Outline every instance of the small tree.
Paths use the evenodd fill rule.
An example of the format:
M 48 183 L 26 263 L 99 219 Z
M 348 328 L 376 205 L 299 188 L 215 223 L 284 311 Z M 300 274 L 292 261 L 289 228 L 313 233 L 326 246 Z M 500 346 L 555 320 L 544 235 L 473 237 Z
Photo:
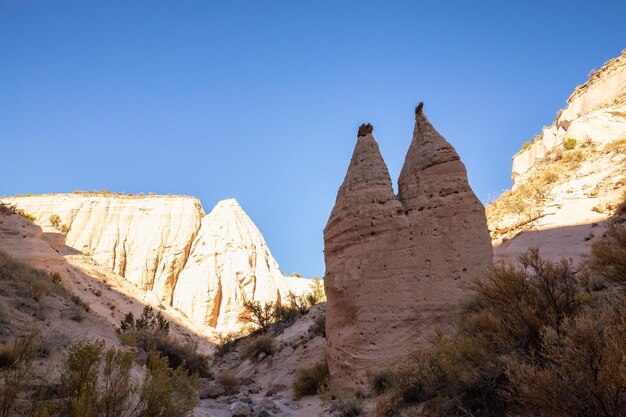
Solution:
M 277 308 L 276 303 L 269 301 L 262 303 L 258 301 L 244 300 L 244 307 L 247 313 L 244 317 L 244 319 L 260 328 L 262 332 L 266 332 L 271 324 L 275 321 Z
M 312 306 L 318 303 L 322 302 L 326 300 L 323 283 L 319 277 L 314 277 L 309 287 L 309 292 L 306 296 L 308 303 Z

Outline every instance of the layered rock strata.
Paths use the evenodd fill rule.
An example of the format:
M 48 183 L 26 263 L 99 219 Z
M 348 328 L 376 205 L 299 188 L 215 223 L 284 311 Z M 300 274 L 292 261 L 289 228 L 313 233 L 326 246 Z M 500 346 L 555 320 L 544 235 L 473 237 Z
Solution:
M 165 306 L 172 306 L 190 318 L 197 324 L 213 327 L 221 331 L 237 330 L 242 324 L 240 316 L 243 311 L 243 299 L 275 302 L 285 298 L 290 291 L 300 294 L 307 290 L 308 280 L 283 275 L 258 229 L 234 199 L 223 200 L 206 217 L 197 198 L 181 196 L 145 196 L 102 195 L 86 193 L 82 194 L 57 194 L 4 198 L 2 202 L 19 208 L 36 217 L 35 223 L 43 228 L 44 236 L 61 236 L 58 229 L 65 225 L 68 229 L 65 245 L 90 256 L 96 261 L 155 297 Z M 60 224 L 54 227 L 50 220 L 53 215 L 59 216 Z
M 578 263 L 587 257 L 595 238 L 603 234 L 605 224 L 626 196 L 626 50 L 618 57 L 611 60 L 594 73 L 568 97 L 566 107 L 559 112 L 555 120 L 513 157 L 512 176 L 514 183 L 512 190 L 506 191 L 487 207 L 488 220 L 494 242 L 495 261 L 514 261 L 530 247 L 539 247 L 542 257 L 555 261 L 565 258 Z
M 326 270 L 325 287 L 328 300 L 327 329 L 327 356 L 333 390 L 346 391 L 366 384 L 369 375 L 397 364 L 427 341 L 436 324 L 447 325 L 459 299 L 467 289 L 470 276 L 484 274 L 492 263 L 492 250 L 483 207 L 469 186 L 464 165 L 451 145 L 430 125 L 420 106 L 416 110 L 416 122 L 413 137 L 399 181 L 399 193 L 395 196 L 389 174 L 370 127 L 362 125 L 346 176 L 338 192 L 337 199 L 324 232 Z
M 597 71 L 593 72 L 585 83 L 577 87 L 567 100 L 567 106 L 559 112 L 556 119 L 552 125 L 543 128 L 541 134 L 536 136 L 525 148 L 513 157 L 512 178 L 515 184 L 523 182 L 532 173 L 534 168 L 553 150 L 561 146 L 566 139 L 573 139 L 582 144 L 587 141 L 603 145 L 619 139 L 626 139 L 626 48 L 621 55 L 609 61 Z

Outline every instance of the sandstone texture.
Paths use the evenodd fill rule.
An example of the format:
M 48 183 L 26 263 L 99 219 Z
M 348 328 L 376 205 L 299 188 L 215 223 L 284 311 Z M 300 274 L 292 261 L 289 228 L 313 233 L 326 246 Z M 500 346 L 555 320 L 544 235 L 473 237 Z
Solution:
M 626 49 L 622 55 L 609 61 L 599 70 L 591 74 L 589 80 L 576 88 L 567 100 L 567 106 L 559 112 L 556 119 L 552 125 L 543 128 L 541 134 L 534 139 L 528 148 L 516 154 L 513 158 L 512 178 L 515 183 L 523 180 L 550 151 L 562 145 L 565 140 L 571 138 L 577 140 L 580 144 L 590 140 L 598 144 L 606 144 L 617 139 L 626 138 Z
M 512 177 L 515 185 L 486 208 L 493 242 L 495 259 L 499 261 L 514 261 L 531 246 L 538 246 L 543 257 L 556 261 L 565 258 L 578 262 L 585 259 L 595 238 L 603 234 L 606 221 L 625 197 L 626 179 L 626 52 L 592 74 L 587 82 L 577 87 L 567 101 L 567 106 L 560 111 L 555 121 L 513 158 Z
M 173 299 L 173 306 L 198 323 L 206 323 L 210 326 L 226 330 L 238 326 L 242 300 L 281 301 L 290 291 L 299 294 L 307 289 L 300 284 L 307 284 L 306 280 L 293 277 L 284 277 L 259 230 L 234 199 L 222 200 L 202 221 L 200 228 L 193 242 L 187 262 L 177 281 Z
M 398 195 L 394 194 L 390 177 L 371 129 L 361 128 L 349 167 L 324 233 L 326 270 L 325 286 L 328 302 L 327 331 L 327 357 L 333 390 L 346 391 L 365 385 L 371 374 L 399 363 L 426 341 L 438 323 L 445 328 L 449 324 L 459 299 L 467 290 L 470 277 L 483 275 L 492 263 L 492 249 L 486 222 L 484 208 L 469 186 L 465 168 L 454 148 L 431 126 L 419 105 L 416 111 L 416 122 L 412 141 L 398 182 Z
M 58 229 L 64 226 L 69 228 L 64 244 L 93 258 L 97 263 L 110 269 L 153 297 L 156 303 L 175 308 L 198 325 L 208 326 L 223 331 L 238 330 L 241 326 L 240 315 L 243 311 L 243 299 L 277 302 L 285 298 L 290 291 L 300 295 L 308 289 L 308 280 L 283 275 L 258 229 L 234 199 L 223 200 L 208 216 L 204 214 L 201 204 L 196 198 L 181 196 L 131 196 L 84 193 L 23 196 L 0 199 L 3 203 L 15 206 L 36 217 L 35 223 L 42 227 L 42 238 L 64 240 Z M 55 227 L 51 222 L 52 215 L 57 215 L 61 223 Z

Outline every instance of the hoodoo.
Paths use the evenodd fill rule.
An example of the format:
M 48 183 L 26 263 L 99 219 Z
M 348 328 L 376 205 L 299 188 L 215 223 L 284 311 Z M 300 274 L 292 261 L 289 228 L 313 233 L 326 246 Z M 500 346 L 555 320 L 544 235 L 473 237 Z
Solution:
M 370 374 L 397 364 L 429 338 L 436 323 L 447 325 L 459 299 L 467 288 L 470 277 L 484 273 L 492 263 L 492 249 L 483 206 L 469 187 L 465 168 L 454 148 L 432 127 L 424 115 L 421 103 L 417 108 L 414 134 L 399 181 L 399 194 L 395 196 L 389 174 L 369 125 L 361 126 L 351 162 L 324 232 L 326 269 L 325 285 L 328 302 L 327 329 L 327 356 L 333 389 L 338 391 L 353 389 L 366 382 Z

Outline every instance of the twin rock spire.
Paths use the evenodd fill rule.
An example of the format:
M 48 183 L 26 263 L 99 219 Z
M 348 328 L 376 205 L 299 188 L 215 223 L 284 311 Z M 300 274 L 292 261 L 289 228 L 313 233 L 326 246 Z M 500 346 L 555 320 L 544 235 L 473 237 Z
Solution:
M 469 186 L 465 167 L 455 150 L 434 128 L 423 113 L 423 103 L 419 104 L 415 113 L 416 121 L 412 139 L 398 182 L 398 195 L 394 193 L 390 175 L 372 133 L 374 128 L 369 124 L 360 126 L 357 141 L 346 176 L 338 192 L 337 199 L 324 232 L 326 270 L 325 283 L 328 302 L 327 327 L 327 356 L 333 390 L 349 390 L 367 382 L 368 375 L 399 363 L 428 339 L 436 325 L 447 327 L 459 299 L 467 291 L 470 277 L 484 274 L 492 263 L 492 248 L 483 206 Z

